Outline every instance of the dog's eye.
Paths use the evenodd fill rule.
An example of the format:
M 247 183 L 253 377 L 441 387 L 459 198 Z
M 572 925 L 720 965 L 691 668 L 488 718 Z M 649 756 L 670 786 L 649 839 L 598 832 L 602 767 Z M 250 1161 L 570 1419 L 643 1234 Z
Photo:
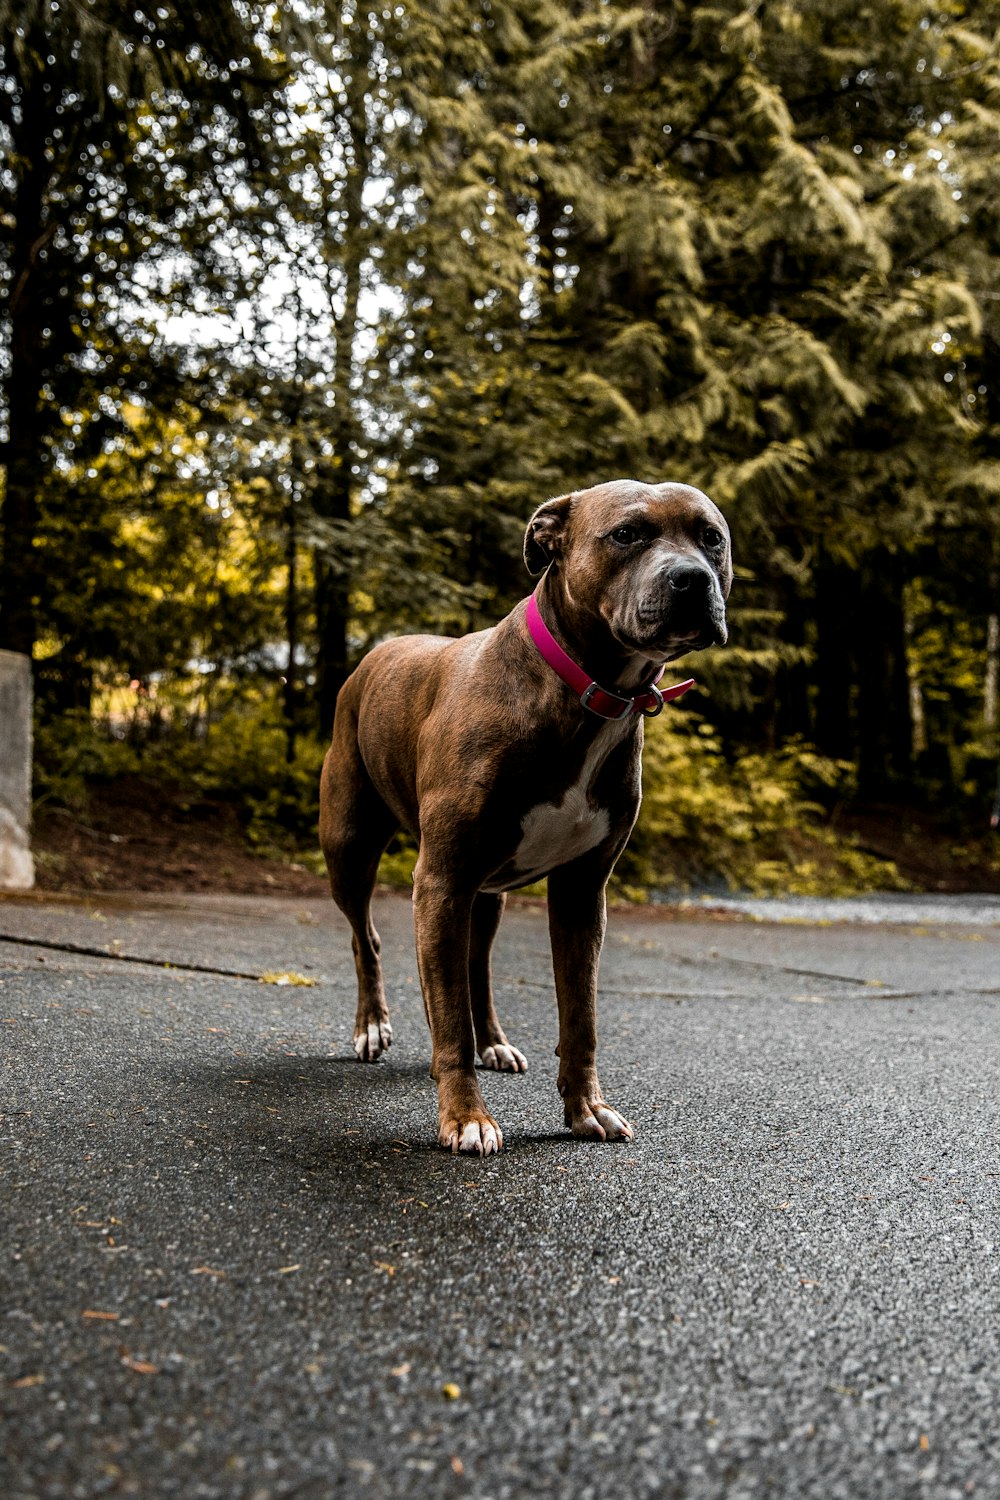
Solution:
M 708 549 L 713 550 L 721 546 L 724 540 L 722 533 L 716 527 L 709 526 L 704 529 L 702 537 L 703 543 Z
M 623 525 L 615 528 L 610 534 L 612 540 L 619 546 L 629 546 L 640 539 L 640 533 L 635 526 Z

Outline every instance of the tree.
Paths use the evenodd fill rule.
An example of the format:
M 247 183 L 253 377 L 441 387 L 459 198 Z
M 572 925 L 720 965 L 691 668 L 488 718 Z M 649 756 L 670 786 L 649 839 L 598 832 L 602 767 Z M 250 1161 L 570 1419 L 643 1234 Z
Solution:
M 168 278 L 182 256 L 196 259 L 207 287 L 223 271 L 209 225 L 222 223 L 241 197 L 251 196 L 265 165 L 265 122 L 287 76 L 280 46 L 291 38 L 292 26 L 283 9 L 225 3 L 208 9 L 182 0 L 150 10 L 125 11 L 102 0 L 32 0 L 0 5 L 0 54 L 6 85 L 0 92 L 0 131 L 7 165 L 0 184 L 2 307 L 9 351 L 2 374 L 7 427 L 0 563 L 0 644 L 31 655 L 36 642 L 38 602 L 46 590 L 38 543 L 44 492 L 51 485 L 61 492 L 60 464 L 78 441 L 93 444 L 129 394 L 142 400 L 150 335 L 127 336 L 157 271 Z M 80 387 L 90 387 L 86 438 L 78 422 L 67 430 L 63 414 L 81 410 Z
M 477 538 L 523 517 L 537 497 L 614 473 L 680 477 L 705 487 L 731 515 L 741 576 L 735 599 L 735 649 L 699 665 L 729 736 L 773 744 L 780 733 L 814 734 L 828 753 L 858 755 L 868 791 L 906 782 L 912 769 L 905 594 L 945 516 L 948 479 L 964 464 L 976 417 L 963 361 L 957 375 L 942 354 L 976 348 L 985 286 L 970 245 L 991 208 L 996 57 L 990 21 L 898 0 L 873 14 L 854 0 L 798 5 L 536 5 L 484 3 L 456 43 L 449 13 L 424 21 L 423 71 L 407 74 L 422 184 L 408 301 L 408 471 L 393 504 L 465 539 L 457 560 L 472 582 L 503 572 Z

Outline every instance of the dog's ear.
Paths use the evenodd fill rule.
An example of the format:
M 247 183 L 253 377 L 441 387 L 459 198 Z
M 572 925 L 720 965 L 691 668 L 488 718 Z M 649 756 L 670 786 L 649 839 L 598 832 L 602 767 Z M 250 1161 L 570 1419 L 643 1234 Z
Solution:
M 541 574 L 554 558 L 560 555 L 563 538 L 571 507 L 576 495 L 568 494 L 547 501 L 537 509 L 528 524 L 524 542 L 524 561 L 528 572 L 533 576 Z

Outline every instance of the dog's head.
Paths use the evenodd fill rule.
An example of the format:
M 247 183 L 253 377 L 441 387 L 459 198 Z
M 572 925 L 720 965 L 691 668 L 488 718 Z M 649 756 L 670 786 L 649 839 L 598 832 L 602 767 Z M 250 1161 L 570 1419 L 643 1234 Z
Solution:
M 727 640 L 725 605 L 733 581 L 729 526 L 715 504 L 697 488 L 677 483 L 648 484 L 620 479 L 548 501 L 534 513 L 525 535 L 524 556 L 529 573 L 538 574 L 550 566 L 557 571 L 567 599 L 599 614 L 623 647 L 663 661 Z

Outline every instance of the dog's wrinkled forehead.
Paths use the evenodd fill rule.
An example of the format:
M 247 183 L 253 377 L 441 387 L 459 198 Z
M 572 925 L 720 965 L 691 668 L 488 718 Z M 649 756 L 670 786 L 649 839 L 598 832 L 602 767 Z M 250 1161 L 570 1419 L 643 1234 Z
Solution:
M 575 559 L 580 566 L 593 566 L 595 549 L 608 546 L 607 539 L 618 526 L 636 525 L 649 540 L 657 535 L 665 542 L 684 551 L 697 544 L 698 534 L 714 526 L 725 539 L 730 535 L 724 517 L 709 497 L 693 487 L 682 483 L 651 484 L 633 480 L 615 480 L 545 501 L 530 519 L 525 536 L 524 559 L 529 572 L 536 576 L 557 559 Z M 723 548 L 728 561 L 728 544 Z
M 620 480 L 599 485 L 577 494 L 568 518 L 571 532 L 595 533 L 616 525 L 641 521 L 668 535 L 672 532 L 684 535 L 692 526 L 709 521 L 728 531 L 723 515 L 708 496 L 692 486 L 679 483 L 652 485 L 630 480 Z

